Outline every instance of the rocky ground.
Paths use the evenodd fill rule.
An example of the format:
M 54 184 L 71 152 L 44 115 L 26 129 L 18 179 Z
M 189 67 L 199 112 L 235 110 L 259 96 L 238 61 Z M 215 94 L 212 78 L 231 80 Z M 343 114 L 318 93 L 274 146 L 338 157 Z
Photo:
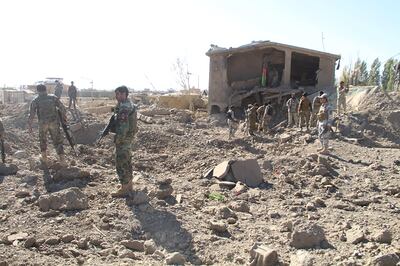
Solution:
M 136 139 L 133 160 L 135 193 L 127 199 L 114 199 L 109 195 L 118 185 L 114 169 L 112 136 L 108 136 L 100 145 L 78 143 L 75 157 L 65 145 L 70 165 L 65 169 L 56 163 L 56 157 L 52 148 L 52 162 L 46 167 L 40 164 L 36 131 L 31 135 L 25 130 L 28 105 L 5 106 L 1 112 L 7 132 L 6 141 L 7 161 L 0 169 L 3 174 L 0 178 L 0 265 L 138 265 L 184 264 L 254 265 L 395 265 L 400 261 L 400 149 L 399 94 L 384 95 L 370 90 L 374 103 L 359 100 L 358 109 L 342 117 L 331 142 L 331 156 L 320 156 L 316 152 L 319 145 L 315 130 L 308 132 L 278 127 L 273 134 L 245 137 L 240 130 L 232 140 L 227 140 L 227 128 L 208 118 L 205 114 L 172 110 L 142 109 L 142 113 L 151 116 L 151 120 L 139 123 L 140 129 Z M 222 182 L 207 172 L 223 161 L 255 159 L 260 167 L 263 182 L 258 187 L 249 187 L 241 183 Z M 109 114 L 96 114 L 83 111 L 88 138 L 93 135 L 91 125 L 104 125 Z

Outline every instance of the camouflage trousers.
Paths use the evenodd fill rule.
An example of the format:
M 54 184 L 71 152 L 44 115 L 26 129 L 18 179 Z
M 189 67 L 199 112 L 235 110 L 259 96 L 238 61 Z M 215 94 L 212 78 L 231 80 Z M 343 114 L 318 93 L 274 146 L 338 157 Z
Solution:
M 339 98 L 338 96 L 337 103 L 337 112 L 339 115 L 342 111 L 343 109 L 343 112 L 346 112 L 346 97 L 344 96 L 340 96 Z
M 116 163 L 116 168 L 117 174 L 121 184 L 126 184 L 132 180 L 132 165 L 131 161 L 132 157 L 131 152 L 131 142 L 126 142 L 122 143 L 117 143 L 116 146 L 116 155 L 115 159 Z
M 295 126 L 296 126 L 298 118 L 298 114 L 295 112 L 288 112 L 288 127 Z
M 64 154 L 63 143 L 63 139 L 60 130 L 59 123 L 57 120 L 56 122 L 40 123 L 39 124 L 39 136 L 40 148 L 41 152 L 43 152 L 47 150 L 47 138 L 49 132 L 50 136 L 57 153 L 58 154 Z
M 300 112 L 299 113 L 299 126 L 301 129 L 304 125 L 308 128 L 309 128 L 310 116 L 310 111 L 302 111 Z
M 270 123 L 272 120 L 272 116 L 266 114 L 263 118 L 261 124 L 261 130 L 262 128 L 265 133 L 267 133 L 269 130 Z

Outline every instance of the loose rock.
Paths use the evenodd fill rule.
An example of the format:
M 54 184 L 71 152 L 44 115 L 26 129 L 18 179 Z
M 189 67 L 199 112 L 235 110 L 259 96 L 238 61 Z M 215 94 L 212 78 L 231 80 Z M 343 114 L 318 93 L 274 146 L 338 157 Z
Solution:
M 136 240 L 124 240 L 119 243 L 124 246 L 126 246 L 125 247 L 135 251 L 139 251 L 141 252 L 145 251 L 144 245 L 144 241 Z
M 38 202 L 39 206 L 42 211 L 48 211 L 49 209 L 66 211 L 69 210 L 82 210 L 88 208 L 88 200 L 86 196 L 79 188 L 73 187 L 74 188 L 69 188 L 65 190 L 53 193 L 50 195 L 44 195 L 40 196 Z
M 186 259 L 183 255 L 178 252 L 175 252 L 170 254 L 166 257 L 165 261 L 167 265 L 184 265 L 186 261 Z
M 274 266 L 278 264 L 278 255 L 277 251 L 265 245 L 262 245 L 254 244 L 250 252 L 251 259 L 250 266 Z
M 292 231 L 290 245 L 296 248 L 301 249 L 305 249 L 319 247 L 323 244 L 322 242 L 326 241 L 324 230 L 318 225 L 316 224 L 312 224 L 306 223 L 308 224 L 301 224 L 297 226 L 296 227 L 293 232 Z

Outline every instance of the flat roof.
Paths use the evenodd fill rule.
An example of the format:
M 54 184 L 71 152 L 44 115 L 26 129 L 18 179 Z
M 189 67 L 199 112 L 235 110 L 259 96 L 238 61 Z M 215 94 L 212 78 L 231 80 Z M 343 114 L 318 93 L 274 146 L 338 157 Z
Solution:
M 262 49 L 271 47 L 272 48 L 280 48 L 278 47 L 284 48 L 291 49 L 295 51 L 323 56 L 333 58 L 337 60 L 341 58 L 341 56 L 337 54 L 334 54 L 320 51 L 311 49 L 294 46 L 275 42 L 267 41 L 253 41 L 252 43 L 233 48 L 232 47 L 228 48 L 219 47 L 216 45 L 211 45 L 211 48 L 207 51 L 206 55 L 209 56 L 225 54 L 242 53 L 258 50 L 262 50 Z

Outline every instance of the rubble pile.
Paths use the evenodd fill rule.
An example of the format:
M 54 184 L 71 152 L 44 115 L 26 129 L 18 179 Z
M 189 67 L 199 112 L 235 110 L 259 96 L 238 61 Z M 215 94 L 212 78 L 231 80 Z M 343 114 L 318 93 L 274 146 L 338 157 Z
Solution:
M 341 118 L 344 127 L 347 120 L 360 126 L 359 120 L 368 119 L 362 135 L 358 127 L 352 126 L 347 135 L 336 132 L 331 142 L 331 155 L 321 155 L 316 152 L 319 147 L 316 129 L 303 133 L 296 129 L 282 127 L 271 135 L 258 134 L 251 138 L 238 130 L 234 139 L 228 140 L 227 126 L 215 126 L 206 114 L 147 106 L 142 113 L 152 120 L 140 120 L 133 153 L 133 174 L 134 192 L 126 199 L 113 199 L 110 194 L 119 184 L 115 174 L 113 137 L 107 135 L 99 145 L 92 141 L 99 128 L 107 122 L 109 113 L 82 113 L 85 122 L 75 134 L 85 140 L 76 146 L 76 155 L 65 145 L 69 165 L 64 167 L 57 164 L 54 149 L 49 144 L 50 160 L 47 168 L 40 163 L 37 130 L 30 134 L 24 130 L 28 106 L 5 106 L 3 120 L 6 130 L 6 161 L 3 167 L 16 170 L 0 176 L 0 251 L 0 265 L 46 264 L 123 265 L 133 264 L 156 265 L 164 264 L 179 265 L 245 265 L 396 265 L 400 259 L 400 171 L 398 139 L 383 136 L 396 135 L 396 110 L 386 107 L 379 114 L 367 109 L 355 111 Z M 370 137 L 368 131 L 379 122 L 381 126 L 375 138 Z M 373 141 L 350 141 L 362 136 Z M 112 100 L 102 106 L 113 105 Z

